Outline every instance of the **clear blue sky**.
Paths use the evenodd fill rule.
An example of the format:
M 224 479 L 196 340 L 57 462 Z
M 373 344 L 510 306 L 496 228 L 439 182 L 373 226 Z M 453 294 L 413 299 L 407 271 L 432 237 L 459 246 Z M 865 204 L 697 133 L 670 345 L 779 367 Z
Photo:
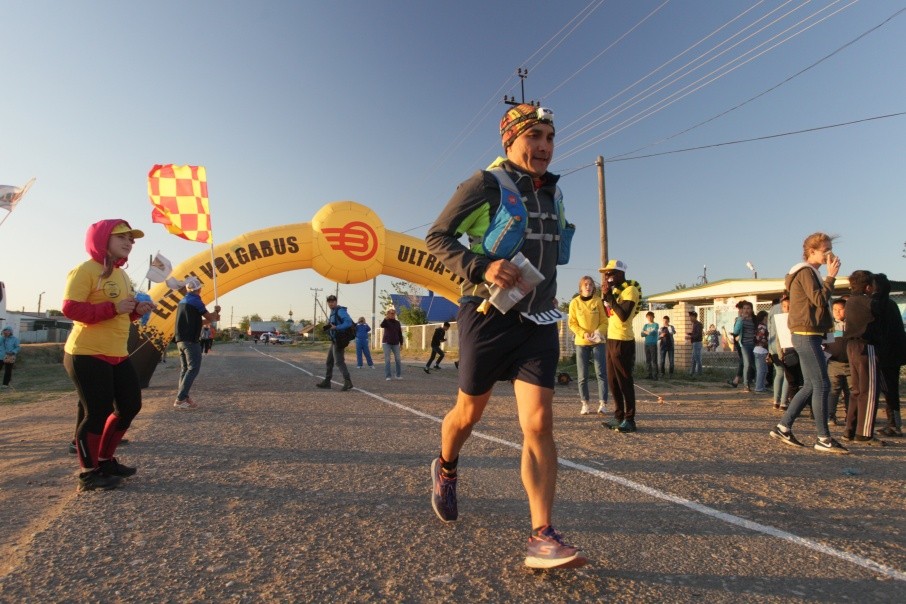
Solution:
M 159 251 L 176 263 L 206 248 L 177 238 L 151 222 L 145 175 L 156 162 L 207 166 L 215 240 L 223 243 L 247 231 L 309 220 L 328 201 L 351 199 L 373 208 L 389 228 L 421 237 L 459 183 L 500 153 L 497 129 L 503 93 L 520 95 L 516 67 L 529 68 L 525 95 L 555 110 L 558 144 L 552 171 L 564 173 L 644 147 L 636 156 L 759 137 L 906 111 L 906 13 L 781 87 L 707 124 L 656 145 L 779 84 L 906 7 L 906 1 L 642 0 L 435 3 L 418 0 L 322 2 L 62 2 L 5 0 L 1 5 L 0 67 L 6 89 L 0 99 L 0 184 L 21 185 L 34 175 L 38 183 L 0 229 L 3 259 L 0 277 L 8 287 L 8 308 L 34 310 L 43 291 L 42 309 L 60 308 L 67 271 L 85 258 L 85 227 L 100 218 L 123 217 L 148 234 L 133 250 L 129 273 L 138 281 L 144 274 L 147 256 Z M 706 264 L 709 280 L 751 277 L 745 262 L 753 262 L 760 277 L 780 277 L 800 258 L 802 238 L 818 229 L 836 234 L 844 274 L 861 267 L 905 279 L 906 115 L 792 136 L 606 164 L 610 256 L 622 259 L 648 295 L 695 283 Z M 314 288 L 336 287 L 312 271 L 298 271 L 256 281 L 220 297 L 227 323 L 253 313 L 311 318 Z M 559 272 L 561 300 L 571 297 L 582 274 L 597 275 L 600 261 L 596 169 L 588 166 L 561 178 L 569 216 L 578 226 L 571 263 Z M 355 315 L 371 316 L 371 285 L 341 286 L 341 301 Z M 733 66 L 739 68 L 696 90 L 709 79 Z M 390 277 L 380 277 L 378 290 L 390 289 Z

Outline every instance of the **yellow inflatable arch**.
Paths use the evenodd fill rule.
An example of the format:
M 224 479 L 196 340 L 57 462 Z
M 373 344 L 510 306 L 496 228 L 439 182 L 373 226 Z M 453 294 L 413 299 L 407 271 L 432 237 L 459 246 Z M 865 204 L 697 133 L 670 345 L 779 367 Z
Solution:
M 214 300 L 213 280 L 216 268 L 217 295 L 222 295 L 255 280 L 287 271 L 312 268 L 322 276 L 339 283 L 361 283 L 383 274 L 421 285 L 453 301 L 459 298 L 462 279 L 455 275 L 428 251 L 423 240 L 388 230 L 373 210 L 355 202 L 341 201 L 327 204 L 316 213 L 311 222 L 286 225 L 250 232 L 213 248 L 213 259 L 209 248 L 177 265 L 171 275 L 182 280 L 189 276 L 197 276 L 205 286 L 200 294 L 206 305 Z M 163 351 L 173 336 L 176 308 L 184 294 L 161 283 L 151 288 L 149 294 L 157 306 L 146 325 L 138 327 L 138 339 L 131 342 L 133 360 L 146 385 Z

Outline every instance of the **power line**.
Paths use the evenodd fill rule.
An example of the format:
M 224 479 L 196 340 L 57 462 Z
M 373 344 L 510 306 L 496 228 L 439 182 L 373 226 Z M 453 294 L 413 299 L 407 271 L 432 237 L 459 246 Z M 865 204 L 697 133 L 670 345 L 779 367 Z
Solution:
M 614 161 L 617 158 L 630 155 L 680 136 L 722 117 L 775 90 L 817 66 L 880 28 L 904 12 L 906 12 L 906 7 L 898 11 L 877 25 L 871 28 L 810 65 L 764 91 L 728 109 L 690 127 L 660 140 L 613 157 L 610 161 Z
M 650 154 L 628 157 L 621 157 L 605 160 L 606 163 L 610 163 L 640 159 L 672 154 L 718 147 L 771 139 L 776 138 L 812 132 L 850 125 L 871 121 L 902 116 L 906 115 L 906 111 L 895 113 L 870 117 L 846 122 L 781 133 L 752 138 L 724 142 Z

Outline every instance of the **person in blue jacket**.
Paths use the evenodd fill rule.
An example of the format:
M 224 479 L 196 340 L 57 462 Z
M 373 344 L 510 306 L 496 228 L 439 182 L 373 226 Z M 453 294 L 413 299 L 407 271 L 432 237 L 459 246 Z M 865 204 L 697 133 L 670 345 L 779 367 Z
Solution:
M 370 352 L 369 339 L 369 334 L 371 330 L 364 317 L 360 317 L 355 325 L 356 331 L 356 339 L 355 337 L 357 368 L 363 368 L 363 356 L 370 368 L 374 368 L 374 366 Z
M 336 295 L 329 295 L 326 300 L 330 311 L 328 322 L 324 327 L 331 342 L 326 361 L 326 370 L 324 379 L 316 384 L 317 388 L 330 389 L 334 366 L 335 364 L 344 377 L 343 391 L 349 390 L 353 388 L 350 375 L 344 359 L 344 351 L 350 340 L 343 341 L 338 337 L 343 331 L 353 327 L 353 322 L 345 307 L 339 306 Z
M 20 347 L 19 339 L 14 336 L 11 328 L 7 326 L 2 329 L 2 337 L 0 337 L 0 365 L 3 369 L 3 377 L 2 388 L 7 389 L 10 387 L 11 375 Z

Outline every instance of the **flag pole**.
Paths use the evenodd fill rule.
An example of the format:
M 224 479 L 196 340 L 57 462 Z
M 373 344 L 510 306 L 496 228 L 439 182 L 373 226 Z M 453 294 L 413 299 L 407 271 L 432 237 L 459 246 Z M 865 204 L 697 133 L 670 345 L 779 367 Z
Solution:
M 212 239 L 210 248 L 211 252 L 212 264 L 211 262 L 212 270 L 212 278 L 214 294 L 214 304 L 216 307 L 218 298 L 217 287 L 217 272 L 214 251 L 214 244 Z

